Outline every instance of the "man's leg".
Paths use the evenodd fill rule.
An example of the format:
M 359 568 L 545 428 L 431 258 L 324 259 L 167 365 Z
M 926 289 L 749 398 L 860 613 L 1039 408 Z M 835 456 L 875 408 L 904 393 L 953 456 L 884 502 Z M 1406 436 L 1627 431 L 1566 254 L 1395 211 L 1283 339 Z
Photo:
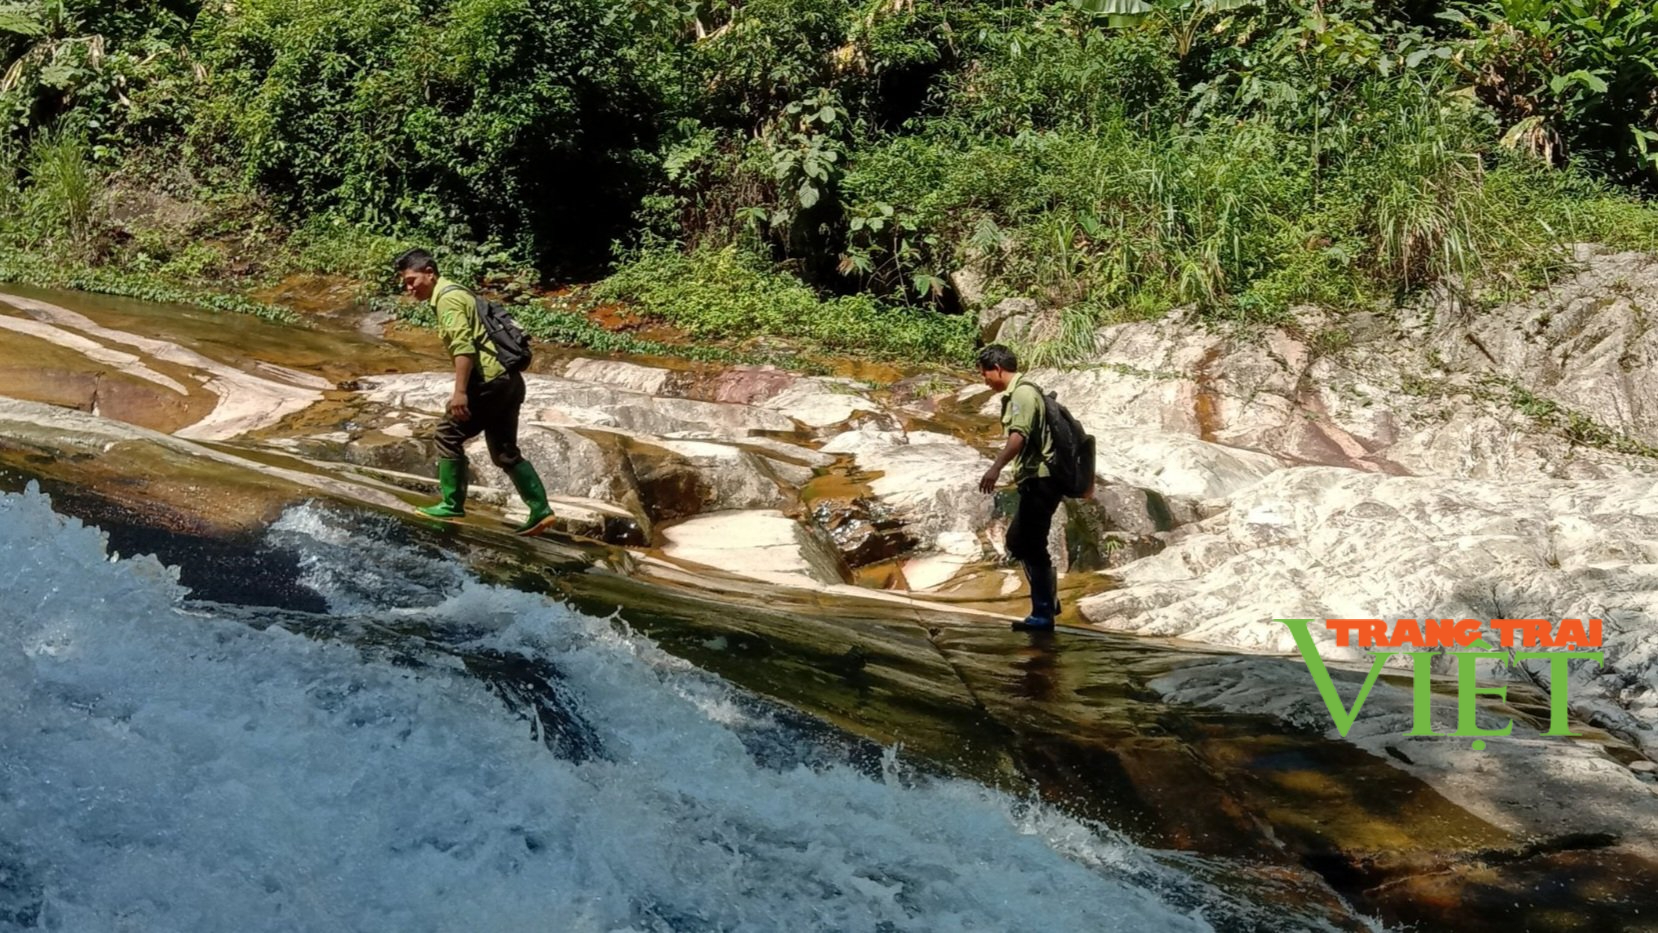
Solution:
M 1061 495 L 1050 479 L 1032 479 L 1020 484 L 1018 505 L 1007 536 L 1009 554 L 1021 562 L 1030 587 L 1031 615 L 1012 626 L 1016 630 L 1052 628 L 1059 609 L 1057 594 L 1057 573 L 1048 550 L 1048 538 Z
M 463 517 L 468 488 L 468 465 L 464 447 L 465 441 L 476 435 L 482 427 L 476 417 L 466 422 L 457 422 L 447 413 L 438 425 L 435 438 L 439 456 L 437 468 L 441 497 L 439 503 L 417 509 L 422 513 L 435 518 L 454 518 Z
M 519 414 L 525 395 L 525 386 L 521 375 L 512 373 L 496 381 L 506 383 L 501 387 L 491 386 L 495 391 L 489 401 L 489 416 L 484 429 L 486 443 L 494 464 L 507 473 L 519 495 L 529 509 L 529 517 L 514 529 L 517 534 L 529 536 L 542 533 L 550 526 L 553 515 L 543 483 L 533 465 L 521 455 L 517 442 Z

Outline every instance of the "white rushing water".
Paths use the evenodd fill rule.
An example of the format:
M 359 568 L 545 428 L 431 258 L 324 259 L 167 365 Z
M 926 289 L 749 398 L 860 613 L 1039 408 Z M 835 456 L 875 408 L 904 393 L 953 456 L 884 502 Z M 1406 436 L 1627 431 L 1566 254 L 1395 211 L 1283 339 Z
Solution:
M 648 641 L 538 596 L 481 584 L 426 554 L 356 539 L 304 509 L 290 514 L 274 533 L 312 542 L 307 578 L 334 611 L 405 629 L 415 621 L 466 634 L 478 647 L 551 661 L 601 752 L 577 761 L 552 753 L 476 678 L 441 654 L 414 668 L 343 639 L 302 637 L 274 624 L 259 628 L 259 610 L 187 602 L 174 574 L 150 558 L 110 559 L 101 532 L 57 515 L 34 489 L 0 496 L 0 930 L 189 931 L 870 930 L 1196 931 L 1208 925 L 1142 882 L 1150 859 L 1130 844 L 965 781 L 896 779 L 842 764 L 762 765 L 741 740 L 745 719 L 758 714 L 739 691 L 656 650 Z

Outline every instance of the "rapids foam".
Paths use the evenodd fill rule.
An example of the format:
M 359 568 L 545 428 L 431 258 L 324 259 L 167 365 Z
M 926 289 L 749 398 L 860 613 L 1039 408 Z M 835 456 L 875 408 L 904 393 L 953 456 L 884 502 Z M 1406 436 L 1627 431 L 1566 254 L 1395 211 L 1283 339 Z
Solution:
M 150 558 L 109 559 L 101 532 L 56 514 L 34 488 L 0 500 L 0 929 L 96 931 L 947 930 L 1031 929 L 1173 931 L 1208 929 L 1207 923 L 1133 880 L 1144 866 L 1135 847 L 966 781 L 905 779 L 891 757 L 881 775 L 838 763 L 766 767 L 742 743 L 743 718 L 756 715 L 734 689 L 617 626 L 542 598 L 452 575 L 433 557 L 355 546 L 312 514 L 291 516 L 273 532 L 377 560 L 364 585 L 319 564 L 311 580 L 334 608 L 396 616 L 412 612 L 472 636 L 479 647 L 554 660 L 606 754 L 575 763 L 548 752 L 459 664 L 403 667 L 347 642 L 310 638 L 189 601 L 174 572 Z M 388 567 L 416 575 L 415 597 L 386 595 Z

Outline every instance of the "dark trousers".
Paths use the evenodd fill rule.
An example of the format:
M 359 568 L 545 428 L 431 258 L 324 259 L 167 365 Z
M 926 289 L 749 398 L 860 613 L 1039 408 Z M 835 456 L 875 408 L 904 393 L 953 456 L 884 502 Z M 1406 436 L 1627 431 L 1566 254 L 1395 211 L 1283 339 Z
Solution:
M 436 444 L 440 458 L 466 461 L 463 443 L 483 432 L 492 462 L 503 470 L 511 470 L 522 458 L 517 443 L 519 412 L 525 398 L 526 388 L 522 376 L 517 373 L 506 373 L 487 383 L 474 380 L 467 393 L 471 418 L 459 423 L 447 412 L 436 430 Z
M 1051 567 L 1052 561 L 1048 548 L 1048 540 L 1054 516 L 1062 499 L 1062 493 L 1056 481 L 1047 477 L 1032 477 L 1018 483 L 1019 497 L 1015 513 L 1006 535 L 1006 544 L 1009 555 L 1025 564 L 1027 571 Z
M 1008 528 L 1006 542 L 1009 555 L 1021 562 L 1029 585 L 1033 617 L 1044 619 L 1050 625 L 1061 609 L 1057 593 L 1057 576 L 1048 547 L 1048 540 L 1054 516 L 1063 498 L 1062 490 L 1053 478 L 1030 478 L 1019 483 L 1019 498 L 1014 517 Z

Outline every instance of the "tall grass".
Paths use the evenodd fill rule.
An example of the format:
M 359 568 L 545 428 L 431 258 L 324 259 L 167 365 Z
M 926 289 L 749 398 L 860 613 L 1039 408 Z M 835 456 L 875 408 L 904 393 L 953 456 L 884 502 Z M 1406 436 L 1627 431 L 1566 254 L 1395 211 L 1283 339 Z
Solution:
M 1047 367 L 1059 367 L 1081 362 L 1089 358 L 1096 349 L 1096 335 L 1101 322 L 1098 313 L 1093 309 L 1083 305 L 1064 309 L 1055 319 L 1039 323 L 1027 335 L 1006 341 L 1015 351 L 1022 364 L 1028 368 Z
M 910 140 L 850 167 L 845 185 L 859 198 L 893 205 L 919 229 L 933 230 L 942 246 L 920 257 L 936 273 L 970 262 L 984 267 L 1007 292 L 1033 296 L 1052 307 L 1088 306 L 1104 314 L 1146 316 L 1183 303 L 1217 311 L 1275 265 L 1301 234 L 1296 220 L 1307 213 L 1308 172 L 1287 156 L 1294 143 L 1263 122 L 1209 131 L 1148 135 L 1120 122 L 1096 132 L 1060 131 L 1029 134 L 1013 140 L 986 140 L 954 152 L 942 138 L 927 152 Z M 1006 235 L 1000 249 L 967 249 L 986 225 Z
M 1454 103 L 1424 97 L 1406 102 L 1395 113 L 1372 151 L 1357 159 L 1358 183 L 1367 195 L 1366 226 L 1375 243 L 1379 268 L 1405 288 L 1443 279 L 1465 277 L 1477 271 L 1481 261 L 1479 245 L 1487 200 L 1481 154 L 1466 119 L 1456 112 Z
M 39 226 L 60 231 L 67 239 L 67 244 L 77 252 L 85 251 L 90 239 L 93 204 L 96 181 L 88 145 L 83 134 L 72 130 L 55 130 L 37 135 L 30 147 L 27 158 L 30 187 L 29 210 L 45 223 Z

